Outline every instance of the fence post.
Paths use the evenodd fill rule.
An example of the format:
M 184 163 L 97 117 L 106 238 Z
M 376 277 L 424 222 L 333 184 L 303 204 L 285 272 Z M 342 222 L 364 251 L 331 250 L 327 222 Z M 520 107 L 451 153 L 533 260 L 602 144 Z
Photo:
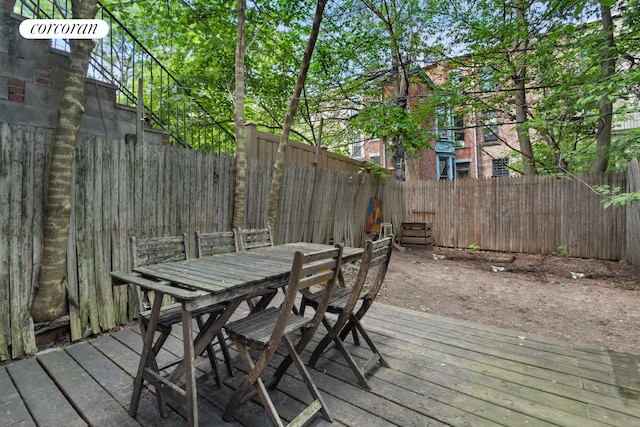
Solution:
M 258 149 L 257 126 L 257 122 L 250 121 L 245 123 L 245 137 L 246 139 L 245 144 L 246 156 L 247 160 L 251 160 L 258 161 Z
M 137 118 L 136 123 L 136 130 L 137 142 L 142 143 L 144 142 L 144 110 L 143 87 L 143 79 L 138 77 L 137 92 L 137 97 L 136 114 Z
M 328 147 L 324 146 L 320 146 L 320 157 L 318 163 L 319 168 L 322 168 L 327 169 L 328 167 L 328 163 L 329 161 L 327 153 L 328 153 Z

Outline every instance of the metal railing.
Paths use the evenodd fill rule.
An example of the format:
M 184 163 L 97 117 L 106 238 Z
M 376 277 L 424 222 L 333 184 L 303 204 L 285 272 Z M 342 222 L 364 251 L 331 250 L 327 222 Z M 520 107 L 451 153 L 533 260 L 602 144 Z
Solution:
M 232 151 L 235 145 L 233 133 L 206 111 L 201 104 L 139 41 L 117 18 L 98 1 L 99 8 L 96 18 L 106 22 L 109 26 L 109 32 L 106 38 L 97 40 L 90 60 L 87 77 L 100 81 L 112 84 L 117 87 L 115 102 L 137 108 L 138 98 L 138 80 L 143 79 L 143 93 L 144 117 L 139 117 L 151 126 L 169 131 L 171 144 L 226 152 Z M 71 2 L 67 0 L 17 0 L 14 9 L 15 13 L 27 18 L 48 19 L 65 19 L 71 17 Z M 64 51 L 71 51 L 68 40 L 52 39 L 52 47 Z

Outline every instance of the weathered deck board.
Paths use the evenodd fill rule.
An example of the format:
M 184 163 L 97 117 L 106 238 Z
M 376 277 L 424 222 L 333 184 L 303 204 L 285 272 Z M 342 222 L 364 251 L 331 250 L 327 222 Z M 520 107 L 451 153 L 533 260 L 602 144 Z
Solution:
M 36 426 L 20 395 L 13 384 L 5 368 L 0 368 L 0 415 L 0 426 Z
M 74 360 L 67 351 L 60 349 L 55 349 L 38 355 L 38 360 L 67 398 L 74 403 L 75 408 L 90 425 L 111 426 L 116 427 L 139 426 L 138 422 L 131 418 L 119 402 L 113 399 L 101 384 L 97 383 L 83 367 Z
M 374 370 L 370 392 L 358 387 L 355 377 L 336 350 L 326 353 L 311 374 L 328 404 L 335 420 L 332 426 L 445 425 L 461 426 L 534 425 L 590 426 L 595 425 L 623 426 L 640 425 L 639 374 L 640 357 L 534 335 L 381 305 L 375 305 L 365 318 L 364 325 L 392 367 Z M 155 426 L 186 425 L 182 408 L 173 404 L 166 419 L 159 417 L 153 387 L 145 388 L 136 420 L 126 415 L 142 343 L 137 327 L 132 327 L 11 364 L 0 370 L 0 426 L 27 416 L 26 425 L 85 424 L 82 416 L 93 425 L 115 425 L 117 416 L 124 416 L 132 425 Z M 266 421 L 265 414 L 257 399 L 244 403 L 234 422 L 226 424 L 220 419 L 225 406 L 242 375 L 228 376 L 218 352 L 223 383 L 219 388 L 211 378 L 209 361 L 203 357 L 197 359 L 200 421 L 202 425 L 264 426 Z M 284 420 L 289 420 L 310 397 L 295 370 L 291 367 L 273 398 Z M 162 363 L 174 363 L 182 353 L 181 328 L 176 328 L 158 358 Z M 367 348 L 356 348 L 348 337 L 348 345 L 359 363 L 369 354 Z M 316 336 L 302 356 L 305 360 L 321 337 Z M 243 368 L 232 347 L 235 369 L 238 374 Z M 322 426 L 330 424 L 316 416 L 309 425 Z M 107 422 L 101 422 L 100 413 L 112 415 Z M 43 417 L 47 412 L 56 414 L 51 420 Z M 280 353 L 273 360 L 274 365 L 283 358 Z M 244 307 L 235 316 L 244 314 Z
M 86 422 L 83 420 L 46 372 L 41 367 L 36 359 L 26 359 L 7 366 L 7 371 L 20 394 L 36 425 L 49 426 L 87 426 Z

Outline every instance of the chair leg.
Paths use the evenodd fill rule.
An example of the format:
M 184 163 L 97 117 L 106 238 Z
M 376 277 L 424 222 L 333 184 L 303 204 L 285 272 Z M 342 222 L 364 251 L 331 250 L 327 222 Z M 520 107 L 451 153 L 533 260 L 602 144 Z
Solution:
M 334 421 L 325 402 L 315 384 L 312 380 L 294 345 L 286 334 L 283 338 L 289 355 L 297 368 L 314 400 L 312 404 L 307 407 L 291 424 L 300 425 L 313 416 L 316 412 L 320 411 L 325 419 L 330 422 Z
M 384 358 L 382 354 L 377 348 L 360 322 L 353 314 L 350 319 L 349 324 L 353 323 L 353 324 L 367 344 L 372 352 L 374 353 L 374 358 L 377 354 L 377 359 L 383 367 L 390 367 Z M 364 372 L 368 372 L 371 368 L 372 362 L 371 364 L 372 359 L 370 359 Z
M 141 319 L 139 323 L 143 339 L 143 347 L 136 375 L 134 378 L 134 384 L 129 409 L 129 413 L 132 417 L 136 417 L 143 386 L 143 373 L 146 367 L 151 363 L 152 369 L 154 369 L 153 364 L 155 363 L 155 368 L 157 371 L 157 365 L 153 351 L 153 341 L 155 333 L 155 328 L 159 316 L 161 301 L 157 299 L 153 305 L 149 323 L 145 326 Z M 159 405 L 162 399 L 159 398 Z M 149 324 L 152 328 L 148 328 Z
M 318 344 L 314 350 L 308 362 L 308 367 L 314 368 L 320 357 L 326 350 L 337 334 L 337 331 L 334 331 L 333 324 L 332 326 L 326 317 L 327 316 L 323 316 L 322 322 L 328 332 Z
M 220 346 L 224 357 L 225 363 L 229 376 L 234 376 L 233 369 L 231 363 L 231 357 L 229 351 L 223 332 L 220 330 L 217 335 Z
M 330 328 L 329 322 L 326 318 L 323 318 L 323 322 L 329 331 L 318 344 L 314 350 L 308 362 L 309 367 L 314 368 L 322 355 L 327 349 L 332 342 L 338 349 L 353 372 L 359 384 L 364 388 L 370 390 L 371 388 L 365 377 L 365 373 L 360 368 L 349 351 L 345 347 L 342 341 L 339 337 L 339 333 L 334 328 Z
M 206 352 L 211 365 L 216 377 L 215 380 L 217 386 L 221 386 L 221 382 L 219 370 L 217 361 L 213 347 L 210 342 L 206 347 L 205 353 Z M 202 330 L 204 323 L 202 316 L 197 316 L 196 319 L 199 329 Z
M 245 345 L 238 341 L 234 340 L 238 352 L 246 368 L 248 373 L 244 380 L 236 389 L 232 397 L 226 407 L 223 415 L 223 419 L 228 422 L 232 421 L 234 412 L 241 403 L 247 392 L 253 387 L 255 387 L 262 403 L 270 418 L 274 425 L 279 426 L 283 425 L 277 412 L 260 377 L 260 375 L 267 365 L 269 361 L 265 358 L 260 358 L 258 362 L 259 368 L 256 367 Z

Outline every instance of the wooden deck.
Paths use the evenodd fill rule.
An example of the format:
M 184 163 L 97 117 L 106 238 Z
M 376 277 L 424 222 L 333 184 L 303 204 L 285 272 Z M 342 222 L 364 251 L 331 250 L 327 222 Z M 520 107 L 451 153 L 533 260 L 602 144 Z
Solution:
M 365 324 L 393 368 L 378 368 L 370 382 L 374 391 L 368 392 L 358 387 L 351 372 L 340 358 L 322 360 L 311 373 L 332 411 L 337 426 L 425 426 L 430 425 L 481 426 L 535 426 L 554 425 L 582 427 L 600 425 L 627 426 L 640 425 L 640 357 L 492 327 L 377 304 L 369 313 Z M 127 413 L 133 380 L 142 343 L 136 328 L 127 328 L 114 333 L 39 354 L 35 357 L 15 362 L 0 368 L 0 426 L 37 425 L 50 427 L 82 425 L 109 426 L 173 426 L 187 424 L 177 407 L 164 419 L 159 416 L 152 390 L 144 390 L 137 419 L 130 418 Z M 223 388 L 207 378 L 208 364 L 201 356 L 199 367 L 202 377 L 198 384 L 200 425 L 226 425 L 221 419 L 222 410 L 236 384 L 243 376 L 228 377 L 222 363 Z M 285 417 L 302 405 L 291 396 L 308 394 L 296 376 L 286 376 L 274 401 Z M 260 405 L 249 401 L 237 414 L 237 422 L 227 425 L 262 426 L 269 424 Z M 170 339 L 160 357 L 160 363 L 169 363 L 181 353 L 180 335 Z M 326 421 L 317 416 L 309 425 L 327 425 Z M 236 359 L 234 365 L 238 371 L 242 364 Z

